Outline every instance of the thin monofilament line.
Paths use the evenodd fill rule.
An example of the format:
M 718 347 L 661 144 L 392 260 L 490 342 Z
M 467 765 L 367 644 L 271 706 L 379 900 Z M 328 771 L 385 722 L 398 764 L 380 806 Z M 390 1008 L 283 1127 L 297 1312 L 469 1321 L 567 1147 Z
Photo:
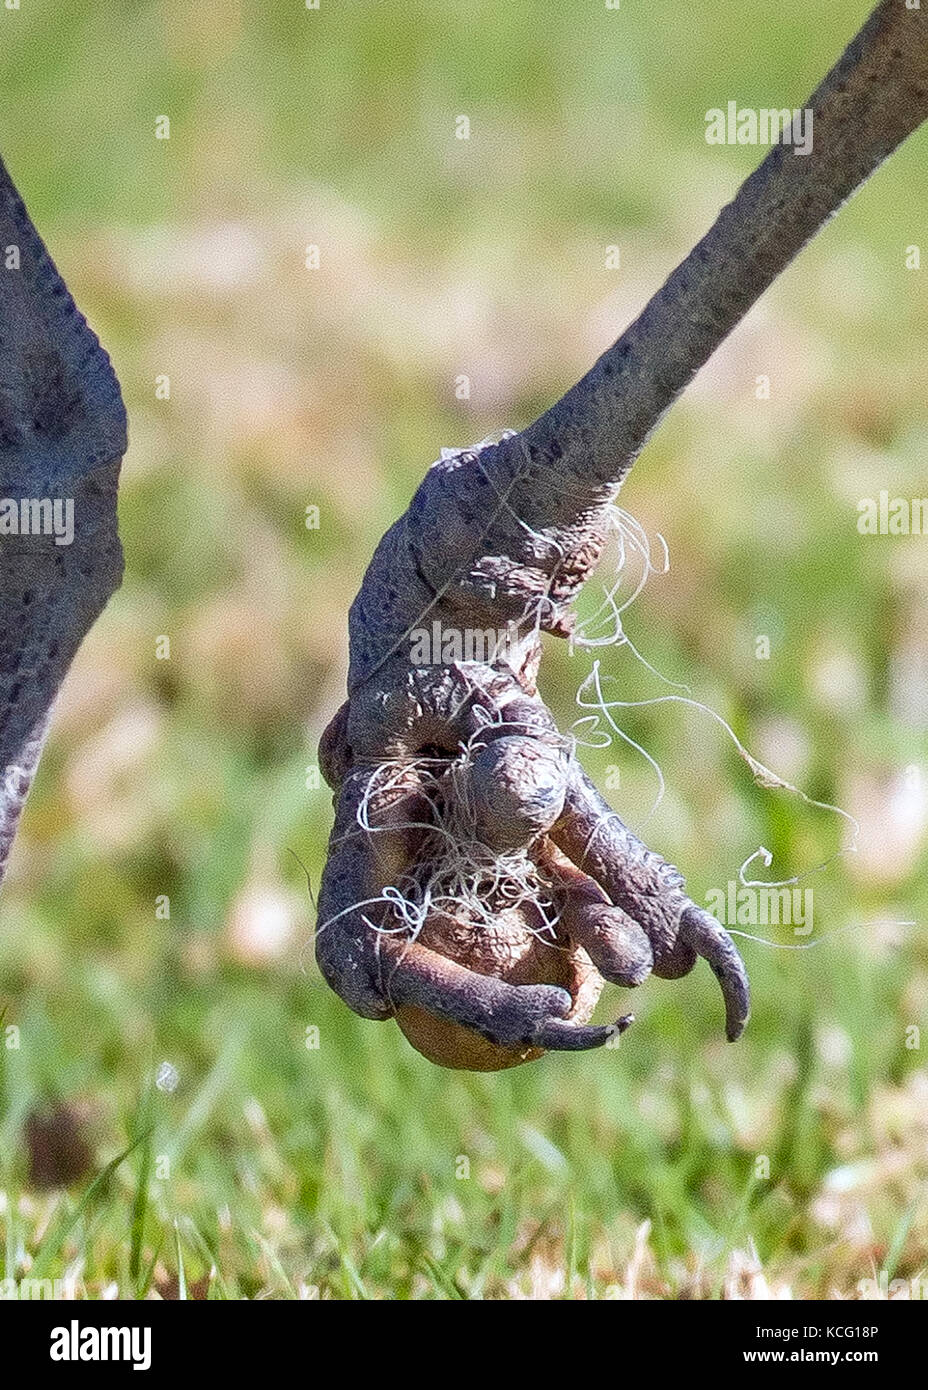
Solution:
M 606 701 L 601 688 L 600 665 L 598 659 L 578 691 L 577 703 L 580 708 L 594 709 L 605 717 L 612 727 L 621 734 L 611 717 L 610 710 L 616 708 L 641 708 L 671 703 L 685 705 L 708 715 L 725 731 L 739 755 L 751 769 L 755 783 L 767 790 L 782 789 L 797 796 L 807 805 L 813 808 L 829 811 L 842 818 L 852 827 L 853 843 L 840 849 L 818 868 L 823 868 L 835 858 L 857 852 L 860 825 L 853 815 L 839 806 L 812 797 L 798 787 L 773 772 L 751 754 L 722 715 L 705 703 L 692 698 L 678 695 L 663 695 L 640 700 L 620 700 Z M 597 698 L 594 703 L 585 703 L 582 697 L 584 690 L 592 682 Z M 616 677 L 606 676 L 611 681 Z
M 625 632 L 620 616 L 638 599 L 651 575 L 668 573 L 670 569 L 669 549 L 663 536 L 659 535 L 664 554 L 664 565 L 659 571 L 650 561 L 650 540 L 644 527 L 629 513 L 614 504 L 610 507 L 610 526 L 618 536 L 619 547 L 614 578 L 610 588 L 604 587 L 604 604 L 611 603 L 615 612 L 616 626 L 610 638 L 572 641 L 572 645 L 583 647 L 611 646 L 628 648 L 638 663 L 664 683 L 686 691 L 687 696 L 669 695 L 634 701 L 618 700 L 607 702 L 602 690 L 599 659 L 595 660 L 592 669 L 578 688 L 575 701 L 579 707 L 597 711 L 574 724 L 574 731 L 589 723 L 594 734 L 598 731 L 600 715 L 605 719 L 613 733 L 646 760 L 654 770 L 658 780 L 658 790 L 650 809 L 637 827 L 640 831 L 660 807 L 666 790 L 666 780 L 657 760 L 616 723 L 610 712 L 614 708 L 633 708 L 672 702 L 688 705 L 710 715 L 724 730 L 754 775 L 755 783 L 769 789 L 781 788 L 795 794 L 807 805 L 832 812 L 846 819 L 852 828 L 853 842 L 812 868 L 780 880 L 747 880 L 744 875 L 748 865 L 760 855 L 769 868 L 773 856 L 762 846 L 750 854 L 739 867 L 739 880 L 746 887 L 788 887 L 823 871 L 837 858 L 856 852 L 861 827 L 855 818 L 841 807 L 815 799 L 760 763 L 739 740 L 728 722 L 710 706 L 691 697 L 690 686 L 667 678 L 645 658 Z M 621 606 L 614 602 L 626 561 L 626 537 L 630 538 L 632 551 L 642 559 L 642 571 L 631 593 Z M 592 704 L 584 703 L 583 693 L 591 682 L 597 698 Z M 602 730 L 606 742 L 587 742 L 585 746 L 603 748 L 610 746 L 612 739 Z M 604 611 L 602 603 L 594 618 Z
M 363 920 L 376 931 L 383 930 L 391 934 L 406 929 L 418 936 L 430 912 L 442 911 L 459 922 L 469 921 L 476 928 L 491 925 L 500 909 L 516 910 L 528 904 L 539 914 L 541 926 L 529 925 L 534 934 L 552 934 L 560 915 L 551 896 L 549 887 L 525 848 L 500 853 L 490 849 L 477 838 L 474 812 L 467 789 L 466 774 L 481 738 L 494 721 L 486 721 L 454 759 L 394 760 L 376 765 L 367 780 L 355 817 L 360 832 L 369 835 L 421 829 L 425 836 L 418 872 L 408 875 L 374 899 L 366 899 L 341 910 L 340 917 L 354 909 L 382 903 L 402 920 L 399 928 L 379 926 L 365 915 Z M 373 799 L 411 790 L 429 805 L 432 820 L 391 820 L 384 826 L 371 821 Z
M 659 567 L 652 563 L 650 539 L 644 527 L 628 512 L 614 502 L 605 509 L 606 545 L 612 537 L 616 542 L 618 550 L 610 584 L 603 583 L 599 607 L 579 624 L 569 637 L 569 650 L 612 646 L 629 641 L 622 624 L 622 614 L 632 606 L 643 591 L 651 577 L 667 574 L 670 569 L 669 549 L 665 538 L 658 532 L 657 540 L 663 550 L 663 564 Z M 630 553 L 641 560 L 641 571 L 631 592 L 620 605 L 617 601 L 617 594 L 623 583 Z M 600 637 L 584 635 L 608 618 L 612 620 L 613 630 Z M 636 652 L 649 670 L 654 669 Z
M 622 729 L 611 716 L 611 708 L 631 708 L 671 702 L 685 704 L 708 714 L 722 727 L 734 744 L 740 756 L 752 770 L 755 782 L 769 789 L 781 788 L 795 794 L 811 807 L 831 811 L 847 820 L 852 829 L 853 842 L 812 868 L 780 880 L 745 879 L 745 869 L 759 855 L 769 867 L 773 856 L 762 846 L 749 855 L 739 868 L 739 881 L 747 888 L 777 888 L 795 885 L 825 870 L 836 858 L 856 852 L 860 827 L 855 818 L 841 807 L 815 799 L 768 769 L 750 754 L 723 716 L 704 703 L 689 697 L 670 695 L 635 701 L 606 701 L 601 686 L 600 663 L 598 658 L 577 692 L 576 703 L 582 708 L 595 708 L 596 712 L 577 724 L 592 720 L 595 733 L 599 714 L 604 717 L 615 734 L 644 757 L 655 770 L 659 781 L 658 795 L 645 820 L 655 813 L 663 797 L 666 785 L 663 773 L 656 759 Z M 641 527 L 616 506 L 615 511 L 634 523 L 637 554 L 644 560 L 643 571 L 631 595 L 621 606 L 614 604 L 617 622 L 611 640 L 577 641 L 576 646 L 627 646 L 639 663 L 662 679 L 667 680 L 641 654 L 630 640 L 621 623 L 621 614 L 638 598 L 651 574 L 669 571 L 669 554 L 665 543 L 665 566 L 660 572 L 651 565 L 648 538 Z M 856 924 L 826 932 L 812 942 L 798 943 L 777 942 L 728 926 L 729 934 L 776 950 L 805 951 L 820 946 L 832 937 L 861 930 Z M 612 601 L 621 582 L 621 572 L 626 560 L 624 532 L 620 537 L 616 579 L 611 588 L 605 591 L 605 603 Z M 591 682 L 596 692 L 595 705 L 584 704 L 583 692 Z M 890 919 L 877 925 L 912 927 L 915 921 Z M 603 731 L 607 743 L 591 746 L 608 747 L 612 740 Z M 597 833 L 595 828 L 590 838 L 590 844 Z M 602 603 L 595 617 L 604 611 Z
M 796 952 L 810 950 L 825 944 L 834 937 L 845 935 L 851 932 L 859 933 L 867 930 L 867 925 L 860 923 L 852 923 L 840 928 L 835 928 L 823 933 L 814 940 L 801 943 L 783 943 L 760 937 L 730 926 L 726 928 L 728 934 L 776 950 Z M 914 927 L 918 925 L 917 921 L 910 919 L 880 919 L 869 924 L 870 929 L 889 926 L 896 927 Z

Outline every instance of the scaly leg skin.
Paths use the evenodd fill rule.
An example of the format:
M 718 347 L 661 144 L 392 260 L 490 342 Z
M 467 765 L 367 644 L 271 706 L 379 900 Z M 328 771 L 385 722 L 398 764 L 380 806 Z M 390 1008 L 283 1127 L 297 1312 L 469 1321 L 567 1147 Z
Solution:
M 373 1019 L 395 1018 L 412 1045 L 438 1065 L 474 1070 L 498 1070 L 540 1057 L 545 1050 L 576 1051 L 602 1047 L 628 1027 L 630 1015 L 608 1025 L 588 1024 L 604 980 L 634 988 L 651 973 L 672 979 L 690 971 L 699 955 L 706 958 L 723 988 L 728 1038 L 739 1037 L 748 1016 L 748 984 L 738 952 L 722 927 L 684 895 L 681 876 L 628 830 L 586 777 L 529 680 L 476 663 L 461 663 L 411 678 L 378 699 L 382 719 L 369 742 L 371 724 L 349 702 L 329 725 L 321 749 L 322 769 L 337 795 L 337 816 L 320 894 L 316 952 L 325 979 L 358 1014 Z M 444 821 L 460 832 L 461 804 L 449 805 L 449 798 L 466 806 L 473 835 L 485 857 L 528 854 L 555 912 L 553 921 L 530 901 L 493 900 L 489 923 L 436 903 L 418 923 L 404 917 L 397 904 L 415 899 L 415 886 L 440 856 Z

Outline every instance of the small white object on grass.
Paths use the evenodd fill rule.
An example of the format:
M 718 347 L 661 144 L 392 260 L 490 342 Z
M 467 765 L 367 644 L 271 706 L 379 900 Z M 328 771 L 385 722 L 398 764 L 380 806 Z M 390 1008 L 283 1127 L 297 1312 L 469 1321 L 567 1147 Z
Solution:
M 164 1061 L 159 1065 L 156 1076 L 156 1086 L 159 1091 L 172 1093 L 176 1090 L 179 1083 L 179 1073 L 171 1062 Z

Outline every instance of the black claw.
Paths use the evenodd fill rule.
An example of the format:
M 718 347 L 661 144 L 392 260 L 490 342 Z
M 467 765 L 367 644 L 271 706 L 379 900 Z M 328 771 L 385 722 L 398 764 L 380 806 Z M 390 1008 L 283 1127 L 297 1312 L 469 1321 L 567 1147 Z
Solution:
M 548 1050 L 567 1051 L 590 1050 L 604 1046 L 614 1037 L 624 1032 L 634 1020 L 634 1015 L 625 1015 L 611 1025 L 587 1026 L 575 1025 L 561 1019 L 548 1019 L 536 1029 L 532 1039 L 533 1044 Z
M 731 938 L 719 922 L 703 909 L 691 903 L 683 913 L 680 923 L 680 937 L 708 962 L 720 983 L 725 1004 L 727 1039 L 735 1042 L 743 1032 L 750 1014 L 750 988 L 745 966 Z

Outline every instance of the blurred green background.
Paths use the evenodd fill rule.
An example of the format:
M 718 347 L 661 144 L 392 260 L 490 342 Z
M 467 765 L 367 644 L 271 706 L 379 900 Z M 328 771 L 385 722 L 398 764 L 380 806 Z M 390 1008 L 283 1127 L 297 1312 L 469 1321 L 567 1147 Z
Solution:
M 168 3 L 29 0 L 0 14 L 3 155 L 71 289 L 114 358 L 131 420 L 120 507 L 127 581 L 83 647 L 65 691 L 1 901 L 0 1223 L 5 1276 L 72 1278 L 85 1294 L 379 1298 L 853 1296 L 874 1271 L 911 1280 L 928 1266 L 928 1078 L 916 1028 L 928 1026 L 928 946 L 923 924 L 928 823 L 928 539 L 858 534 L 861 497 L 928 495 L 924 274 L 906 267 L 906 248 L 925 242 L 926 133 L 918 134 L 844 211 L 754 310 L 662 426 L 622 493 L 623 506 L 670 546 L 671 566 L 626 613 L 626 631 L 648 661 L 718 711 L 761 762 L 860 821 L 859 850 L 813 876 L 816 950 L 783 950 L 743 942 L 756 996 L 753 1023 L 737 1047 L 724 1044 L 717 987 L 707 971 L 643 987 L 622 1047 L 483 1076 L 439 1072 L 412 1051 L 394 1027 L 357 1020 L 323 985 L 311 957 L 313 912 L 296 853 L 317 883 L 332 815 L 326 788 L 313 786 L 317 738 L 344 695 L 347 610 L 374 545 L 440 449 L 528 422 L 593 362 L 705 229 L 763 152 L 704 143 L 708 107 L 800 105 L 866 16 L 866 1 L 758 6 L 565 0 L 559 5 L 358 0 Z M 772 878 L 811 871 L 847 843 L 839 817 L 759 787 L 711 717 L 668 704 L 621 712 L 620 726 L 662 765 L 668 792 L 652 816 L 655 774 L 623 744 L 583 757 L 619 811 L 685 872 L 695 898 L 727 883 L 760 844 L 773 852 Z M 568 727 L 591 654 L 551 646 L 542 689 Z M 624 648 L 599 651 L 611 693 L 632 700 L 668 693 Z M 137 1148 L 93 1186 L 94 1178 L 135 1139 Z M 795 947 L 791 929 L 756 932 Z

